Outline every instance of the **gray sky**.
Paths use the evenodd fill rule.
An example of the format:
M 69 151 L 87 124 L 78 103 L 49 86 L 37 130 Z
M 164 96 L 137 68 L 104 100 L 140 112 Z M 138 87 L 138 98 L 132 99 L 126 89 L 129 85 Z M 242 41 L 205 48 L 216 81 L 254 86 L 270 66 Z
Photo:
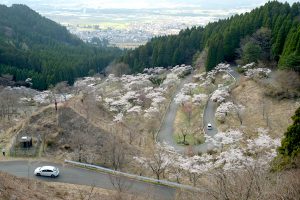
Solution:
M 81 8 L 85 7 L 102 8 L 136 8 L 134 9 L 143 8 L 170 8 L 191 7 L 195 7 L 201 9 L 228 9 L 249 8 L 253 8 L 262 5 L 269 0 L 0 0 L 2 3 L 9 5 L 15 3 L 19 3 L 26 4 L 32 7 L 49 6 L 53 7 L 68 8 Z M 290 3 L 297 2 L 297 0 L 286 0 Z

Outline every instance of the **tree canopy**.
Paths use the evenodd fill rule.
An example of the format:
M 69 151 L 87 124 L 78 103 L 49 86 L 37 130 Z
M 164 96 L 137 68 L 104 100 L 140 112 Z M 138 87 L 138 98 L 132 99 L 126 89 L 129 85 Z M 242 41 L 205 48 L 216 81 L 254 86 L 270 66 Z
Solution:
M 165 67 L 185 63 L 191 65 L 194 54 L 208 48 L 206 64 L 206 70 L 210 70 L 216 66 L 219 62 L 234 62 L 238 57 L 237 50 L 240 46 L 241 40 L 252 35 L 258 39 L 255 43 L 249 43 L 245 50 L 249 53 L 244 59 L 252 61 L 257 59 L 259 53 L 263 54 L 262 57 L 278 62 L 280 68 L 287 68 L 299 71 L 300 59 L 300 25 L 299 21 L 300 5 L 299 1 L 291 6 L 287 3 L 282 3 L 275 1 L 270 1 L 264 5 L 249 12 L 239 15 L 235 15 L 227 19 L 223 19 L 216 22 L 210 23 L 204 27 L 194 27 L 183 30 L 177 35 L 163 36 L 154 38 L 145 45 L 130 51 L 120 58 L 119 61 L 129 64 L 130 68 L 135 72 L 141 71 L 146 67 L 162 66 Z M 260 39 L 268 38 L 270 35 L 270 42 L 266 43 Z M 270 46 L 263 46 L 268 43 Z
M 300 152 L 300 106 L 296 111 L 294 116 L 292 117 L 293 121 L 293 124 L 289 126 L 286 133 L 285 132 L 285 137 L 282 139 L 281 146 L 278 150 L 279 150 L 279 153 L 285 156 L 293 157 L 297 156 Z
M 14 76 L 15 81 L 23 81 L 28 77 L 32 78 L 33 87 L 37 89 L 46 89 L 50 85 L 54 85 L 59 82 L 66 81 L 70 84 L 74 83 L 75 78 L 88 75 L 89 72 L 100 72 L 111 62 L 116 58 L 121 55 L 121 50 L 116 48 L 102 47 L 98 47 L 85 43 L 75 36 L 68 32 L 66 28 L 40 15 L 24 5 L 13 5 L 9 7 L 0 4 L 0 74 L 10 74 Z

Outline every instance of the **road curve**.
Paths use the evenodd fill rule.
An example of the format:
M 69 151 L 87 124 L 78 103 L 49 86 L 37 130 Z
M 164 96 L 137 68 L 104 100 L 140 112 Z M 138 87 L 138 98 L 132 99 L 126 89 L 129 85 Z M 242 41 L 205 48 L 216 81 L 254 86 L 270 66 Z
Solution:
M 110 175 L 95 171 L 76 167 L 68 165 L 63 165 L 49 162 L 33 161 L 0 161 L 0 171 L 1 171 L 20 177 L 35 179 L 43 181 L 68 183 L 82 185 L 86 185 L 91 186 L 91 185 L 105 189 L 114 190 L 115 188 L 112 183 L 115 182 L 121 183 L 124 189 L 129 192 L 135 194 L 148 196 L 158 200 L 163 199 L 169 200 L 174 199 L 175 195 L 175 189 L 167 186 L 153 184 L 139 181 L 135 180 L 125 177 L 120 177 L 117 179 Z M 36 167 L 47 165 L 57 166 L 60 171 L 60 176 L 56 178 L 40 177 L 34 176 L 33 172 Z
M 174 148 L 174 150 L 180 153 L 184 153 L 186 148 L 187 147 L 177 144 L 173 137 L 174 129 L 174 125 L 175 121 L 176 113 L 178 109 L 179 105 L 175 103 L 174 98 L 173 98 L 162 125 L 157 137 L 158 141 L 158 142 L 162 142 L 166 143 L 172 147 Z M 213 136 L 217 134 L 218 133 L 217 124 L 215 120 L 215 114 L 217 106 L 218 105 L 214 102 L 209 99 L 211 98 L 209 98 L 204 110 L 203 119 L 204 128 L 205 134 L 209 136 Z M 209 150 L 214 148 L 214 145 L 210 143 L 206 142 L 205 143 L 198 145 L 193 146 L 193 150 L 196 152 L 204 153 L 208 151 Z M 175 93 L 176 95 L 183 88 L 184 84 L 190 81 L 192 77 L 192 75 L 190 75 L 190 76 L 183 80 L 179 86 L 178 87 Z M 231 67 L 227 72 L 230 76 L 232 76 L 235 80 L 239 79 L 239 75 L 234 68 Z M 207 129 L 207 123 L 211 123 L 213 128 L 211 131 Z
M 179 93 L 184 86 L 184 84 L 189 82 L 192 78 L 192 74 L 191 74 L 182 81 L 181 82 L 177 88 L 172 98 L 172 100 L 169 106 L 168 110 L 166 114 L 159 132 L 157 136 L 157 141 L 163 143 L 165 143 L 173 147 L 175 151 L 180 152 L 184 152 L 185 148 L 184 146 L 178 145 L 174 139 L 173 135 L 174 129 L 174 125 L 177 111 L 179 107 L 179 104 L 175 103 L 175 99 L 174 101 L 175 96 Z
M 217 103 L 211 100 L 210 97 L 212 95 L 210 95 L 207 103 L 204 110 L 203 118 L 204 130 L 205 134 L 212 137 L 218 133 L 217 124 L 215 118 L 215 114 L 217 107 Z M 214 145 L 206 142 L 206 143 L 198 145 L 199 146 L 194 146 L 194 150 L 199 152 L 204 153 L 208 151 L 209 150 L 214 148 Z M 239 78 L 240 77 L 239 73 L 237 73 L 235 68 L 234 67 L 230 67 L 230 68 L 227 72 L 235 81 L 236 82 Z M 211 124 L 213 128 L 212 130 L 208 130 L 207 128 L 207 124 L 209 123 Z

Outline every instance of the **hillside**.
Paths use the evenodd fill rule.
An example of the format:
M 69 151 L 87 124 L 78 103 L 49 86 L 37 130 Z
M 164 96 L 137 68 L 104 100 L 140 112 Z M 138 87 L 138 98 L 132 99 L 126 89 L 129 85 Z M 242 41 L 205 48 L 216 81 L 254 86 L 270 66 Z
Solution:
M 291 6 L 287 3 L 283 4 L 276 1 L 267 2 L 264 6 L 255 9 L 248 13 L 233 16 L 227 19 L 217 21 L 209 24 L 204 27 L 195 27 L 181 31 L 178 35 L 158 37 L 153 39 L 145 45 L 129 52 L 120 59 L 120 62 L 128 63 L 134 72 L 142 71 L 144 67 L 155 66 L 162 66 L 166 67 L 182 63 L 191 64 L 201 51 L 207 50 L 206 70 L 208 71 L 215 67 L 219 62 L 232 62 L 238 59 L 242 60 L 242 64 L 246 64 L 252 62 L 262 61 L 263 63 L 276 65 L 279 63 L 280 68 L 287 68 L 299 71 L 300 56 L 300 42 L 299 38 L 300 32 L 299 15 L 300 7 L 300 3 L 295 3 Z
M 270 168 L 286 128 L 293 122 L 290 118 L 299 106 L 299 99 L 290 88 L 300 88 L 294 85 L 296 81 L 289 76 L 281 75 L 282 71 L 256 68 L 252 63 L 242 67 L 246 72 L 239 74 L 235 72 L 236 81 L 229 74 L 235 68 L 225 64 L 219 64 L 216 68 L 208 73 L 203 72 L 202 68 L 191 72 L 191 66 L 177 66 L 171 69 L 156 68 L 145 70 L 144 74 L 117 76 L 109 75 L 103 79 L 99 77 L 87 77 L 77 81 L 66 94 L 62 90 L 45 91 L 41 92 L 26 88 L 5 88 L 0 95 L 2 107 L 12 110 L 18 109 L 19 113 L 9 112 L 3 116 L 0 122 L 3 130 L 0 136 L 0 146 L 6 148 L 8 157 L 26 157 L 29 153 L 37 159 L 56 160 L 62 161 L 66 159 L 99 165 L 129 173 L 186 184 L 208 191 L 217 191 L 217 195 L 222 195 L 223 189 L 235 197 L 238 191 L 245 197 L 250 190 L 249 199 L 256 199 L 261 195 L 265 199 L 271 199 L 270 194 L 278 193 L 277 188 L 285 188 L 277 194 L 298 199 L 299 178 L 295 175 L 298 171 L 283 172 L 284 179 L 277 179 L 277 174 L 270 173 Z M 169 116 L 176 118 L 178 112 L 180 121 L 176 131 L 170 131 L 166 140 L 160 140 L 163 131 L 158 131 L 163 127 L 161 122 L 168 121 Z M 33 137 L 33 147 L 28 150 L 21 149 L 17 139 L 26 135 Z M 214 199 L 207 193 L 189 197 L 181 196 L 177 199 Z M 213 128 L 215 135 L 205 134 L 206 124 L 214 121 Z M 281 91 L 281 85 L 290 93 L 279 98 L 273 95 Z M 287 82 L 278 81 L 277 75 L 285 77 L 288 81 L 294 80 L 289 88 Z M 218 182 L 220 176 L 225 176 L 224 185 L 229 186 L 225 188 Z M 59 103 L 56 111 L 52 96 L 55 96 Z M 173 107 L 172 100 L 179 106 L 174 109 L 168 109 Z M 279 84 L 278 88 L 269 88 L 269 84 L 275 86 Z M 172 128 L 175 120 L 167 125 Z M 205 115 L 205 108 L 211 115 Z M 163 143 L 155 143 L 156 138 Z M 16 125 L 7 126 L 8 122 Z M 258 184 L 253 184 L 254 177 Z M 292 140 L 288 139 L 288 147 Z M 285 185 L 287 180 L 291 185 Z M 257 191 L 256 185 L 261 189 Z
M 63 81 L 67 81 L 72 84 L 76 77 L 80 77 L 85 76 L 89 73 L 101 72 L 105 67 L 121 53 L 120 49 L 110 48 L 100 48 L 86 44 L 75 36 L 69 33 L 66 28 L 40 15 L 24 5 L 13 5 L 9 7 L 0 4 L 0 75 L 9 74 L 14 75 L 14 81 L 23 81 L 28 77 L 32 78 L 33 87 L 37 89 L 45 89 L 50 85 L 54 85 L 58 82 Z
M 300 2 L 292 5 L 272 1 L 248 13 L 211 23 L 204 27 L 196 27 L 182 31 L 177 35 L 154 38 L 144 46 L 127 52 L 123 57 L 116 58 L 121 53 L 117 49 L 105 48 L 101 49 L 84 43 L 68 33 L 66 29 L 34 12 L 25 6 L 0 7 L 0 26 L 1 30 L 0 41 L 0 74 L 3 80 L 12 85 L 11 76 L 3 74 L 13 74 L 14 81 L 23 81 L 28 77 L 33 77 L 33 86 L 39 89 L 50 88 L 42 91 L 24 87 L 0 87 L 0 148 L 3 152 L 0 161 L 22 158 L 30 161 L 30 156 L 40 164 L 40 160 L 62 162 L 66 159 L 96 165 L 123 172 L 186 185 L 190 187 L 181 187 L 183 191 L 177 191 L 176 198 L 172 198 L 173 192 L 162 185 L 156 185 L 163 188 L 156 193 L 167 192 L 169 199 L 188 200 L 211 199 L 299 199 L 300 191 L 300 134 L 300 78 L 299 74 L 300 28 Z M 7 199 L 18 197 L 24 192 L 34 194 L 23 199 L 93 199 L 78 196 L 76 188 L 63 189 L 69 185 L 52 185 L 16 178 L 0 173 L 0 196 L 8 195 Z M 94 179 L 105 182 L 104 178 L 80 171 L 75 171 L 79 178 L 76 184 L 91 184 Z M 115 63 L 105 71 L 113 73 L 106 76 L 92 75 L 100 71 L 115 58 L 124 63 Z M 151 194 L 152 188 L 144 187 L 140 181 L 129 186 L 140 192 Z M 131 188 L 124 187 L 120 178 L 114 186 L 120 193 Z M 24 147 L 22 141 L 26 135 L 32 139 L 32 147 Z M 73 83 L 74 79 L 87 74 L 91 75 L 76 80 L 71 87 L 65 83 L 55 84 L 63 80 Z M 183 63 L 201 63 L 194 66 L 182 64 L 171 67 L 167 66 Z M 129 75 L 128 65 L 124 64 L 129 64 L 132 72 L 144 72 Z M 102 198 L 97 196 L 94 199 L 103 199 L 111 197 L 111 192 Z M 67 177 L 66 171 L 61 170 L 61 177 Z M 89 182 L 81 181 L 79 177 L 84 177 Z M 158 65 L 165 67 L 143 68 Z M 197 190 L 184 191 L 191 187 Z M 21 166 L 26 165 L 22 162 L 15 165 Z M 51 193 L 47 198 L 43 193 Z M 13 179 L 20 187 L 16 188 Z M 118 178 L 118 173 L 112 175 Z M 37 191 L 39 185 L 42 189 Z
M 15 176 L 0 172 L 0 200 L 5 199 L 28 200 L 44 200 L 48 199 L 59 200 L 85 199 L 98 200 L 96 199 L 106 200 L 117 199 L 120 195 L 118 191 L 101 189 L 102 188 L 95 188 L 91 186 L 86 186 L 70 184 L 63 183 L 45 182 L 40 181 L 36 180 L 23 178 L 19 178 Z M 129 199 L 133 198 L 132 195 L 121 194 L 125 199 Z M 138 196 L 134 198 L 140 199 Z M 18 185 L 18 187 L 14 186 Z

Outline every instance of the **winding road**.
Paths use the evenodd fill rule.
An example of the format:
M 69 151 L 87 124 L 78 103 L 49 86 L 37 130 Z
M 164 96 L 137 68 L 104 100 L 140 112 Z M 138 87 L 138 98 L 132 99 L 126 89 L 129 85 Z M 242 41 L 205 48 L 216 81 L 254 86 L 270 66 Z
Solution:
M 175 103 L 174 98 L 173 99 L 166 114 L 162 125 L 157 137 L 157 141 L 160 142 L 165 143 L 169 145 L 174 148 L 174 150 L 180 153 L 184 153 L 187 147 L 180 145 L 175 141 L 173 136 L 174 130 L 174 126 L 176 115 L 179 105 Z M 217 104 L 209 99 L 204 109 L 203 120 L 205 134 L 209 136 L 213 136 L 218 133 L 217 124 L 215 120 L 215 115 Z M 198 145 L 193 146 L 194 152 L 204 153 L 209 150 L 214 148 L 213 144 L 206 142 L 205 143 Z M 236 71 L 234 67 L 232 67 L 226 72 L 231 76 L 237 81 L 240 76 Z M 190 76 L 183 80 L 178 87 L 175 93 L 174 97 L 183 88 L 184 84 L 190 81 L 193 75 Z M 208 131 L 207 127 L 208 123 L 212 124 L 213 129 Z
M 157 141 L 162 142 L 164 142 L 171 146 L 178 152 L 183 152 L 185 148 L 184 146 L 178 145 L 174 139 L 173 134 L 174 130 L 174 126 L 177 111 L 179 107 L 179 104 L 175 103 L 175 99 L 174 101 L 175 96 L 179 93 L 186 83 L 190 82 L 192 79 L 193 75 L 191 74 L 182 81 L 181 81 L 179 85 L 174 93 L 173 98 L 172 96 L 172 101 L 169 106 L 168 110 L 166 114 L 163 122 L 159 132 L 157 136 Z
M 170 200 L 175 198 L 176 189 L 168 186 L 161 185 L 134 180 L 127 177 L 119 176 L 117 178 L 111 175 L 100 172 L 77 167 L 42 161 L 25 161 L 20 160 L 16 161 L 0 161 L 0 171 L 6 172 L 15 175 L 15 176 L 53 182 L 59 182 L 75 184 L 95 186 L 105 189 L 113 190 L 116 188 L 112 183 L 117 180 L 128 192 L 139 195 L 143 195 L 146 197 L 151 197 L 154 199 L 159 199 Z M 165 142 L 174 148 L 178 152 L 184 153 L 185 147 L 177 144 L 173 137 L 174 128 L 173 127 L 176 115 L 179 105 L 175 103 L 173 99 L 166 114 L 160 130 L 157 136 L 157 140 L 160 142 Z M 203 121 L 206 127 L 207 123 L 211 123 L 213 127 L 213 130 L 207 130 L 205 127 L 205 133 L 210 136 L 214 136 L 217 132 L 217 128 L 215 118 L 216 104 L 209 99 L 205 108 Z M 56 178 L 38 177 L 34 176 L 33 171 L 37 166 L 50 165 L 57 166 L 60 170 L 60 176 Z M 193 147 L 197 152 L 206 152 L 211 148 L 209 142 Z M 182 81 L 178 87 L 173 97 L 181 90 L 185 83 L 190 82 L 192 78 L 192 75 L 190 75 Z M 236 79 L 240 78 L 239 75 L 234 69 L 227 72 Z
M 124 190 L 134 194 L 141 195 L 152 197 L 158 200 L 163 199 L 168 200 L 174 199 L 175 195 L 175 189 L 171 187 L 138 181 L 126 177 L 118 176 L 118 178 L 113 178 L 114 176 L 103 173 L 96 171 L 76 167 L 68 165 L 63 165 L 49 162 L 35 161 L 0 161 L 0 170 L 4 172 L 12 174 L 16 176 L 44 181 L 55 182 L 59 182 L 75 184 L 93 186 L 111 190 L 117 189 L 111 184 L 117 182 L 122 186 Z M 38 177 L 33 174 L 34 168 L 44 165 L 48 165 L 57 166 L 60 171 L 60 175 L 56 178 L 42 177 Z

